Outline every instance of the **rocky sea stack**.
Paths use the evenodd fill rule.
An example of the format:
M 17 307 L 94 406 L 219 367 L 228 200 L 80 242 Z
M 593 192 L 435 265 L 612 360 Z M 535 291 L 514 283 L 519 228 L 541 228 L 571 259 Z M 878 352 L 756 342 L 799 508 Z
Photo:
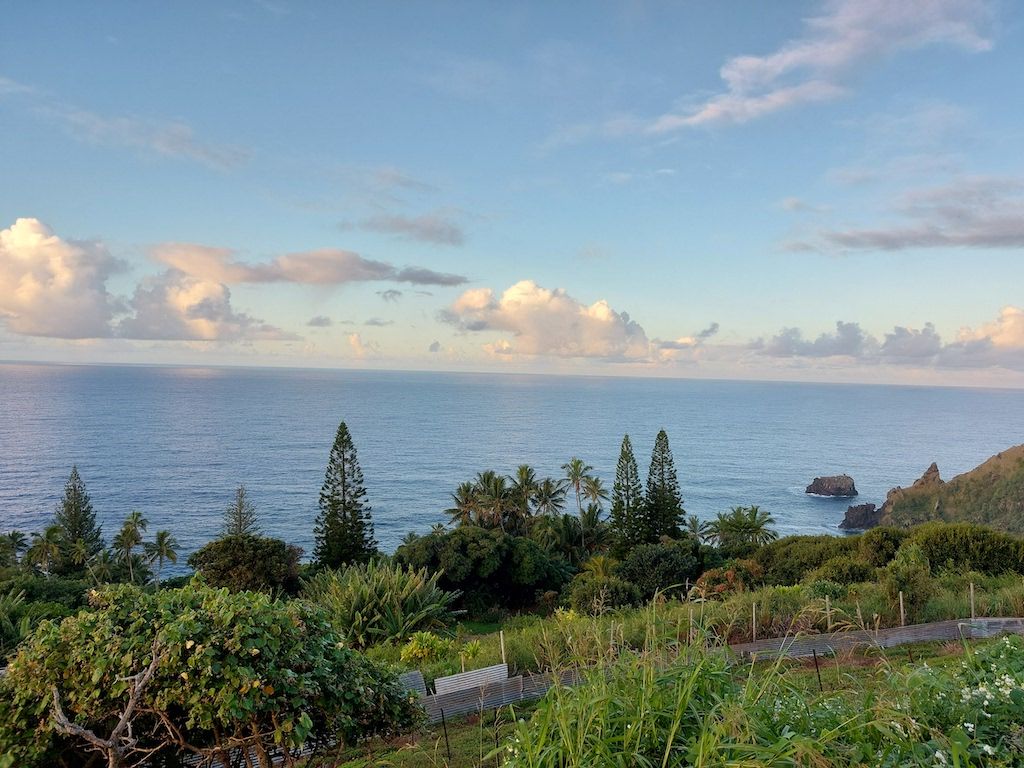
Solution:
M 816 477 L 811 484 L 806 487 L 805 493 L 823 496 L 842 497 L 853 497 L 858 495 L 853 478 L 844 474 L 834 476 Z
M 872 503 L 861 504 L 849 506 L 843 520 L 838 527 L 845 530 L 865 530 L 879 525 L 881 517 L 881 511 Z

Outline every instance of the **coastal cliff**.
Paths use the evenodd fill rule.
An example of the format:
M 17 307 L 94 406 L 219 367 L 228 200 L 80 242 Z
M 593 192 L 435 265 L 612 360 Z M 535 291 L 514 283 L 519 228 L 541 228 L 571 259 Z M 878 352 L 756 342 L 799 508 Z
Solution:
M 896 487 L 889 492 L 885 501 L 878 511 L 878 524 L 905 527 L 936 520 L 948 522 L 973 522 L 1016 533 L 1024 533 L 1024 445 L 1019 445 L 995 455 L 979 466 L 947 482 L 942 479 L 937 465 L 933 462 L 920 478 L 907 488 Z

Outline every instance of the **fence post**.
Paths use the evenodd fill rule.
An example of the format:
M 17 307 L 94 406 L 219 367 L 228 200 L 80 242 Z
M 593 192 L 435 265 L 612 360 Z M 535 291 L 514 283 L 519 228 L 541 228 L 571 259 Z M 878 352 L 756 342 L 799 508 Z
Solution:
M 975 600 L 975 586 L 972 581 L 970 584 L 970 616 L 972 621 L 976 619 Z
M 689 609 L 688 637 L 688 645 L 693 643 L 695 638 L 694 617 L 694 612 L 692 606 Z
M 861 606 L 859 600 L 858 600 L 856 604 L 857 616 L 858 624 L 861 629 L 865 629 L 865 628 Z
M 826 594 L 825 599 L 826 615 L 827 631 L 830 632 L 832 631 L 831 609 L 830 597 Z
M 906 624 L 906 618 L 904 600 L 904 594 L 902 590 L 899 593 L 900 619 L 901 624 L 899 625 L 903 628 Z
M 752 641 L 755 642 L 757 641 L 757 605 L 756 601 L 752 603 Z
M 507 665 L 506 651 L 505 647 L 504 634 L 503 630 L 499 630 L 499 636 L 501 653 L 502 663 Z

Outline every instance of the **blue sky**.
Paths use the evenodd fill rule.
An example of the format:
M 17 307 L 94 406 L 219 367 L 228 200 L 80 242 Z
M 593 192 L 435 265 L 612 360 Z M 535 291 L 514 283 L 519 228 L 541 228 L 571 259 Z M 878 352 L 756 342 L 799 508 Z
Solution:
M 364 367 L 1006 385 L 1024 386 L 1024 96 L 1024 10 L 1016 4 L 966 0 L 757 3 L 312 3 L 239 1 L 218 3 L 9 4 L 0 34 L 0 359 Z

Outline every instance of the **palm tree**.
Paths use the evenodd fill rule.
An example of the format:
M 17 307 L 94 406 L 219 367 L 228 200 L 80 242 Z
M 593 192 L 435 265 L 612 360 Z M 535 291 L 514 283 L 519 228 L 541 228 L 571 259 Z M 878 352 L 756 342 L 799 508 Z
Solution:
M 606 555 L 595 555 L 588 559 L 583 565 L 583 571 L 591 574 L 601 579 L 607 579 L 614 576 L 614 569 L 618 562 L 613 558 Z
M 454 505 L 446 511 L 452 521 L 460 525 L 469 525 L 474 523 L 477 513 L 479 502 L 479 495 L 476 485 L 472 482 L 462 482 L 451 496 Z
M 597 505 L 600 509 L 603 505 L 602 502 L 609 500 L 609 495 L 603 484 L 603 482 L 599 477 L 592 475 L 588 475 L 583 478 L 582 487 L 582 496 L 592 504 Z
M 577 503 L 578 513 L 582 514 L 582 486 L 586 479 L 594 468 L 577 457 L 573 457 L 568 463 L 562 465 L 562 469 L 566 472 L 566 479 L 575 492 Z
M 606 548 L 611 542 L 611 532 L 609 526 L 601 519 L 602 509 L 597 503 L 588 503 L 580 518 L 581 534 L 586 542 L 586 549 L 592 553 Z
M 550 516 L 560 514 L 564 508 L 566 489 L 564 481 L 558 481 L 548 477 L 538 483 L 534 492 L 533 502 L 537 514 Z
M 88 569 L 97 585 L 108 582 L 113 580 L 116 561 L 110 550 L 100 550 L 87 565 Z
M 727 513 L 719 513 L 714 521 L 707 525 L 708 538 L 716 543 L 722 548 L 750 549 L 762 546 L 776 539 L 778 535 L 771 527 L 776 520 L 768 513 L 755 505 L 750 507 L 735 507 Z
M 570 461 L 562 466 L 562 469 L 566 471 L 566 478 L 572 488 L 574 489 L 578 508 L 578 516 L 582 518 L 583 513 L 582 500 L 582 487 L 594 468 L 577 457 L 573 457 Z M 581 546 L 585 549 L 585 542 L 583 538 L 583 530 L 581 526 L 580 530 L 581 536 Z
M 23 532 L 16 530 L 11 530 L 5 537 L 14 554 L 15 560 L 19 559 L 22 552 L 26 550 L 28 546 L 28 538 Z
M 506 517 L 514 505 L 514 499 L 506 477 L 491 470 L 478 473 L 475 483 L 478 492 L 479 506 L 477 515 L 478 523 L 487 527 L 498 527 L 504 530 Z
M 514 474 L 509 477 L 512 494 L 523 518 L 531 516 L 532 512 L 531 505 L 538 483 L 535 470 L 526 463 L 518 466 Z
M 711 524 L 705 521 L 701 521 L 696 515 L 689 515 L 685 522 L 685 531 L 700 543 L 706 542 L 709 536 Z
M 36 533 L 32 535 L 31 543 L 26 552 L 26 559 L 30 565 L 38 566 L 48 578 L 54 564 L 59 557 L 63 534 L 62 528 L 58 525 L 49 525 L 42 534 Z
M 137 511 L 132 511 L 125 520 L 120 531 L 113 539 L 113 547 L 118 553 L 122 562 L 127 564 L 129 572 L 129 581 L 134 583 L 134 559 L 132 555 L 134 548 L 142 544 L 143 533 L 149 522 Z
M 177 551 L 178 543 L 170 531 L 162 530 L 156 533 L 153 542 L 146 543 L 144 547 L 147 559 L 151 563 L 155 561 L 158 563 L 157 586 L 160 584 L 163 564 L 165 560 L 172 563 L 177 563 Z

